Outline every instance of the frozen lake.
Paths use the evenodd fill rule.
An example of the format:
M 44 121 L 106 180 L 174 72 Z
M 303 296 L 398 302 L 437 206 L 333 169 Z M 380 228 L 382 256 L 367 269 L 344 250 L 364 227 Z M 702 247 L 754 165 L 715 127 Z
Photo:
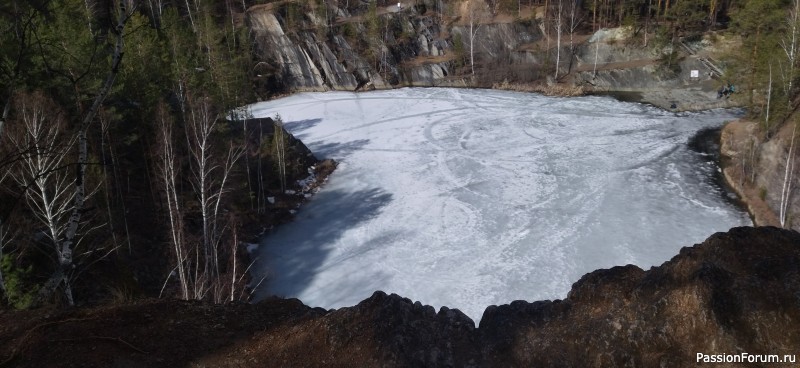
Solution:
M 461 309 L 477 322 L 487 306 L 519 300 L 562 299 L 581 276 L 596 269 L 632 263 L 646 269 L 672 258 L 681 248 L 701 241 L 715 232 L 751 223 L 746 213 L 730 203 L 713 179 L 717 169 L 711 156 L 690 150 L 686 142 L 702 128 L 715 127 L 735 118 L 734 111 L 713 111 L 678 115 L 641 104 L 619 102 L 607 97 L 556 98 L 502 91 L 455 89 L 403 89 L 356 94 L 347 92 L 307 93 L 250 106 L 254 117 L 282 116 L 287 128 L 321 158 L 334 158 L 341 164 L 328 183 L 296 216 L 296 220 L 266 237 L 256 254 L 261 260 L 253 273 L 269 277 L 256 297 L 274 294 L 299 298 L 308 305 L 331 308 L 354 305 L 379 289 L 435 306 Z

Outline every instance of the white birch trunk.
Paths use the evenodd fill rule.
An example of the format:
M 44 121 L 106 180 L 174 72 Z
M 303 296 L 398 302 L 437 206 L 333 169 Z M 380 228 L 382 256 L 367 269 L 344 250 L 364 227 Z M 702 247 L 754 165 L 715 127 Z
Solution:
M 794 72 L 796 67 L 797 60 L 798 38 L 800 31 L 800 27 L 798 27 L 798 22 L 800 22 L 800 0 L 794 0 L 792 9 L 790 11 L 787 20 L 788 35 L 787 35 L 781 39 L 781 46 L 785 53 L 788 64 L 788 76 L 786 79 L 786 93 L 789 97 L 789 101 L 791 104 L 791 95 L 793 87 Z
M 236 231 L 234 231 L 232 258 L 232 267 L 233 269 L 231 281 L 230 300 L 232 302 L 234 301 L 235 297 L 236 270 L 237 260 L 238 241 L 236 235 Z
M 478 0 L 470 0 L 467 4 L 467 8 L 469 20 L 469 36 L 470 58 L 471 73 L 474 77 L 475 72 L 474 67 L 474 41 L 476 36 L 482 25 L 480 22 L 482 22 L 486 16 L 486 10 L 482 1 Z
M 192 14 L 191 5 L 190 5 L 188 0 L 185 0 L 186 7 L 190 22 L 190 23 L 192 27 L 193 33 L 196 33 L 197 31 L 194 20 Z
M 562 30 L 562 13 L 563 5 L 562 0 L 558 0 L 558 10 L 556 20 L 556 32 L 557 36 L 556 55 L 555 72 L 554 79 L 557 81 L 559 73 L 560 57 L 561 40 Z
M 286 181 L 285 140 L 283 124 L 279 117 L 277 117 L 274 126 L 274 143 L 278 169 L 278 173 L 282 192 L 286 192 Z
M 779 214 L 780 225 L 785 228 L 789 204 L 790 203 L 791 185 L 793 180 L 794 170 L 793 150 L 796 131 L 796 125 L 793 127 L 791 141 L 785 167 L 785 173 L 782 191 L 781 192 L 781 198 Z
M 474 21 L 473 17 L 472 10 L 470 10 L 470 32 L 469 30 L 470 36 L 470 59 L 471 73 L 474 77 L 475 72 L 474 69 L 474 43 L 475 31 L 473 31 L 474 25 Z
M 20 125 L 8 138 L 15 150 L 29 153 L 22 156 L 11 176 L 21 188 L 25 188 L 24 197 L 35 216 L 47 229 L 47 235 L 53 246 L 57 256 L 61 258 L 59 242 L 65 233 L 74 193 L 70 190 L 72 186 L 68 176 L 65 159 L 75 142 L 74 138 L 64 140 L 61 136 L 65 123 L 57 113 L 48 115 L 47 110 L 53 110 L 52 102 L 48 103 L 43 95 L 35 94 L 20 99 Z
M 264 185 L 264 178 L 262 164 L 262 154 L 260 148 L 263 143 L 263 124 L 259 123 L 259 127 L 258 152 L 257 170 L 258 182 L 258 213 L 264 213 L 266 209 L 266 200 Z
M 87 130 L 97 113 L 102 103 L 110 92 L 122 60 L 124 44 L 124 29 L 129 16 L 124 1 L 119 1 L 118 5 L 117 24 L 113 32 L 116 37 L 116 41 L 112 58 L 111 69 L 108 73 L 105 81 L 98 92 L 91 106 L 87 111 L 77 131 L 78 147 L 77 173 L 74 185 L 73 203 L 69 220 L 64 239 L 60 243 L 59 264 L 54 273 L 43 285 L 40 289 L 35 304 L 39 304 L 51 296 L 58 286 L 63 282 L 67 281 L 68 271 L 72 269 L 73 263 L 73 249 L 77 241 L 78 230 L 82 217 L 87 196 L 85 182 L 85 176 L 88 159 L 88 147 Z M 72 301 L 71 291 L 69 287 L 64 290 L 68 301 Z
M 649 23 L 651 15 L 651 12 L 652 0 L 648 0 L 647 12 L 647 16 L 645 24 L 644 35 L 644 47 L 648 47 L 648 35 Z
M 771 62 L 769 65 L 769 80 L 767 97 L 766 106 L 765 123 L 765 127 L 769 128 L 770 105 L 771 101 L 772 81 L 772 71 Z
M 4 247 L 6 243 L 7 239 L 7 230 L 4 226 L 1 219 L 0 221 L 0 261 L 2 261 L 4 254 Z M 1 267 L 0 269 L 0 290 L 5 298 L 8 299 L 8 294 L 6 289 L 4 276 Z
M 178 275 L 181 291 L 181 295 L 183 299 L 190 299 L 189 287 L 190 279 L 189 274 L 186 269 L 186 263 L 187 257 L 184 252 L 183 225 L 182 214 L 180 208 L 180 203 L 177 191 L 177 178 L 179 177 L 174 148 L 173 149 L 172 122 L 165 119 L 162 114 L 159 123 L 161 152 L 161 157 L 160 168 L 164 194 L 167 202 L 167 211 L 169 223 L 169 234 L 172 247 L 175 253 L 176 263 L 175 269 Z
M 193 186 L 196 194 L 199 199 L 202 219 L 203 267 L 203 274 L 208 275 L 213 272 L 213 265 L 211 261 L 213 257 L 211 233 L 212 221 L 210 210 L 210 182 L 215 166 L 210 163 L 211 149 L 211 135 L 216 125 L 217 119 L 212 112 L 208 98 L 200 98 L 194 101 L 190 101 L 190 118 L 186 125 L 186 133 L 190 154 L 192 158 Z
M 599 51 L 599 39 L 597 40 L 595 40 L 595 56 L 594 60 L 593 77 L 596 77 L 597 71 L 597 66 Z

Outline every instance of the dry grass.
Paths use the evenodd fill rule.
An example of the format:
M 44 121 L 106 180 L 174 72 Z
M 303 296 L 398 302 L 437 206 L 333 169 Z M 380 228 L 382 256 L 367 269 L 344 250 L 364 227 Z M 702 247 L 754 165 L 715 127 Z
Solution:
M 519 45 L 516 49 L 516 51 L 527 52 L 541 52 L 555 49 L 557 45 L 556 40 L 552 39 L 548 40 L 546 36 L 536 41 Z M 592 34 L 577 34 L 573 34 L 573 43 L 576 47 L 585 43 L 592 37 Z M 569 45 L 569 35 L 562 35 L 562 41 L 561 43 L 562 47 Z
M 415 67 L 430 64 L 438 64 L 450 61 L 455 59 L 458 57 L 453 53 L 449 53 L 445 55 L 431 56 L 418 56 L 412 59 L 404 61 L 401 64 L 402 67 Z
M 500 83 L 496 83 L 492 85 L 492 89 L 507 90 L 511 91 L 524 92 L 538 93 L 549 96 L 558 96 L 571 97 L 584 95 L 587 92 L 583 86 L 572 86 L 564 84 L 545 85 L 541 84 L 528 84 L 510 83 L 507 81 Z

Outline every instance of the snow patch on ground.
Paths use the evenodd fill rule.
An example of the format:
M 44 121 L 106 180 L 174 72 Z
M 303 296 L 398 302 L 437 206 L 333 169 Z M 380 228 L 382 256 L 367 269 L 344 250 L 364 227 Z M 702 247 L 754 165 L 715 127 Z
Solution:
M 309 305 L 331 308 L 353 305 L 379 289 L 438 307 L 458 308 L 477 321 L 486 307 L 519 299 L 532 300 L 562 298 L 582 275 L 596 269 L 631 263 L 645 268 L 662 263 L 678 253 L 680 247 L 698 243 L 714 232 L 751 224 L 747 214 L 727 203 L 711 179 L 716 169 L 700 154 L 687 149 L 687 140 L 699 130 L 735 118 L 733 111 L 715 111 L 677 115 L 645 105 L 619 102 L 607 97 L 557 98 L 503 91 L 419 88 L 353 94 L 348 92 L 306 93 L 249 106 L 254 117 L 281 116 L 287 129 L 321 158 L 333 158 L 341 163 L 328 182 L 297 214 L 295 221 L 274 231 L 256 251 L 260 261 L 253 272 L 271 277 L 256 297 L 274 294 L 299 298 Z

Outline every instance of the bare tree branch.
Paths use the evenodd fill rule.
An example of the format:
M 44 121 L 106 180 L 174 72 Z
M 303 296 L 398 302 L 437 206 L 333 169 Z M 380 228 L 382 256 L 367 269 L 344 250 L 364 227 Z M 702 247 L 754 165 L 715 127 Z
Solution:
M 110 92 L 115 79 L 119 71 L 123 56 L 124 42 L 124 27 L 131 14 L 126 7 L 125 1 L 118 1 L 117 25 L 112 33 L 116 36 L 116 41 L 110 69 L 101 88 L 97 93 L 92 105 L 86 112 L 77 131 L 78 150 L 77 171 L 74 186 L 73 203 L 64 238 L 59 245 L 59 264 L 52 276 L 47 280 L 40 290 L 37 299 L 38 304 L 49 298 L 61 283 L 65 283 L 68 303 L 72 304 L 71 296 L 69 291 L 67 273 L 73 266 L 73 252 L 87 197 L 85 181 L 85 177 L 88 160 L 88 146 L 87 131 L 88 127 L 94 119 L 101 105 Z

